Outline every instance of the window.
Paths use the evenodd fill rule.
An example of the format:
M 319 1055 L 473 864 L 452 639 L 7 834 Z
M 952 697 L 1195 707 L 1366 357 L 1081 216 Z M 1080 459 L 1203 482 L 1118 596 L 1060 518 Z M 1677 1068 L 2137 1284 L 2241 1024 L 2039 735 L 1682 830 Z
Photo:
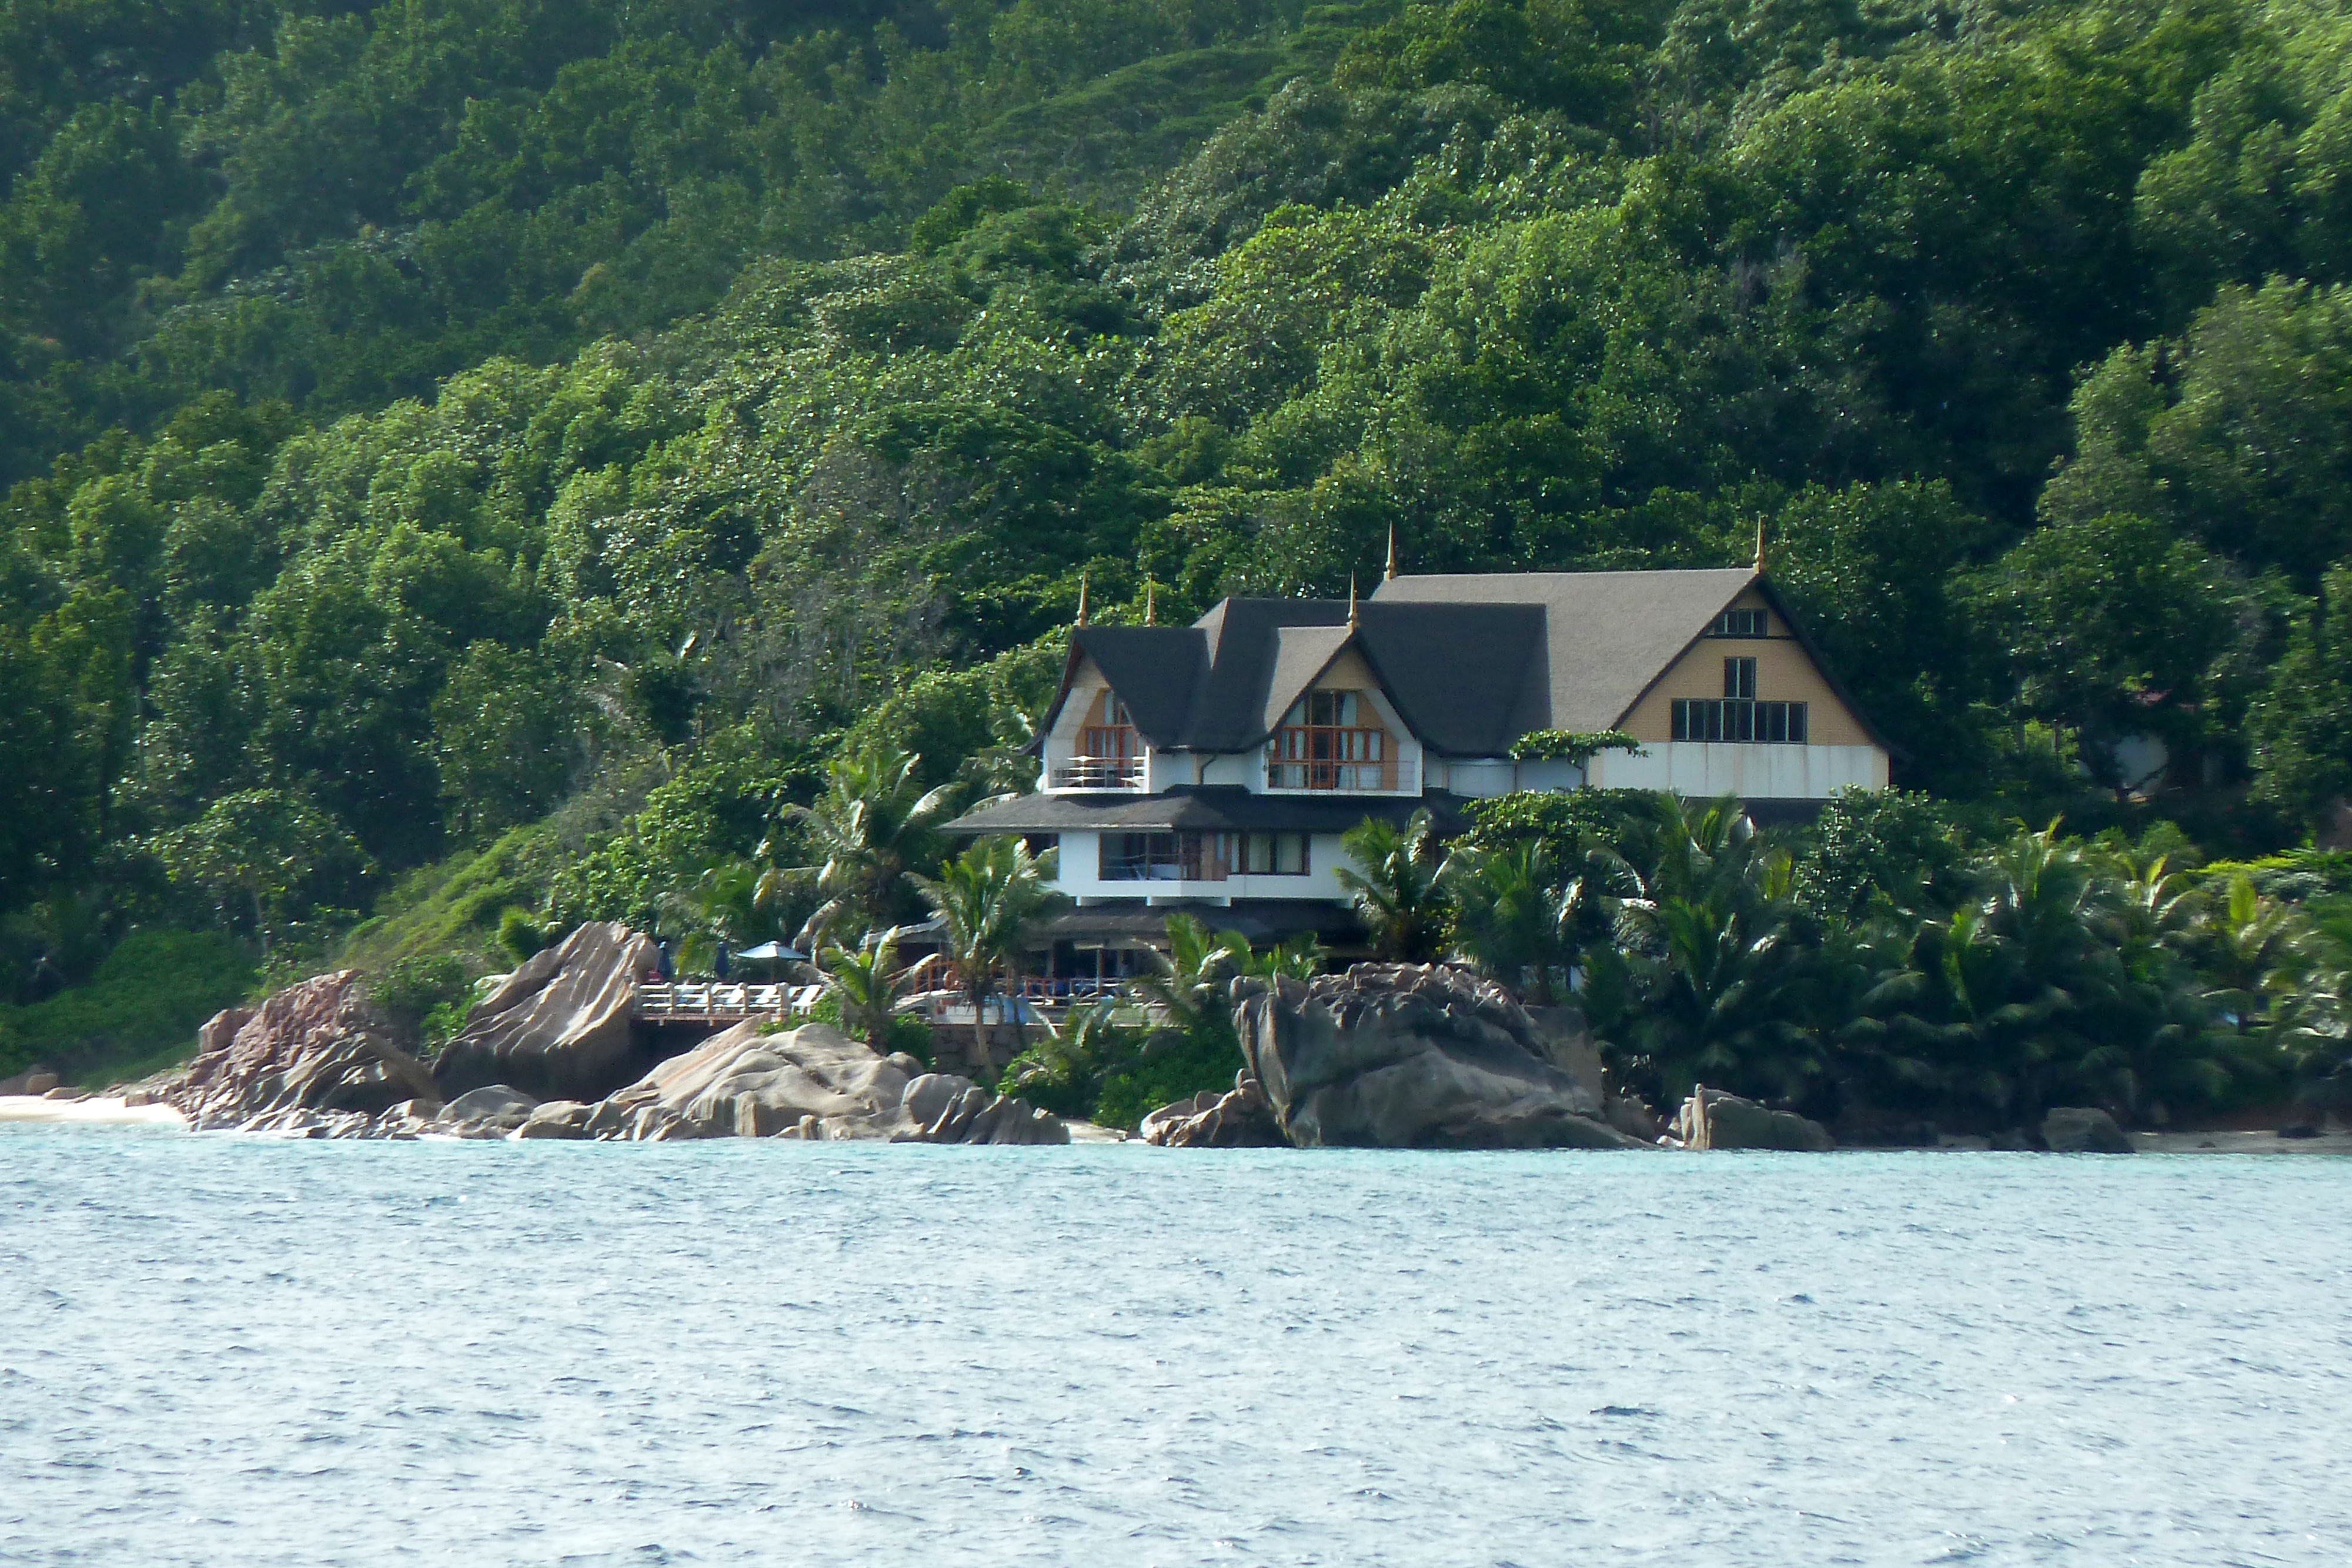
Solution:
M 1073 756 L 1054 763 L 1052 783 L 1057 789 L 1133 789 L 1144 783 L 1144 746 L 1133 727 L 1126 706 L 1115 694 L 1106 689 L 1091 705 L 1074 741 Z
M 1217 834 L 1160 832 L 1156 833 L 1105 833 L 1100 837 L 1099 876 L 1104 881 L 1185 881 L 1224 880 L 1226 867 L 1212 853 Z
M 1170 832 L 1104 833 L 1099 840 L 1098 873 L 1100 880 L 1114 882 L 1142 881 L 1222 882 L 1235 874 L 1304 875 L 1308 871 L 1307 835 L 1297 833 Z
M 1254 875 L 1303 875 L 1308 873 L 1307 835 L 1296 833 L 1254 833 L 1239 836 L 1241 852 L 1237 858 L 1236 870 Z
M 1311 691 L 1295 703 L 1268 745 L 1268 787 L 1276 789 L 1391 790 L 1400 788 L 1397 760 L 1391 737 L 1380 724 L 1376 711 L 1354 691 Z
M 1678 741 L 1730 741 L 1808 745 L 1809 705 L 1802 702 L 1778 702 L 1728 699 L 1675 699 L 1672 705 L 1672 739 Z
M 1313 691 L 1293 707 L 1290 722 L 1320 727 L 1350 727 L 1357 725 L 1360 707 L 1358 694 L 1350 691 Z
M 1722 612 L 1712 624 L 1708 634 L 1717 638 L 1762 639 L 1768 635 L 1767 612 L 1760 609 L 1737 609 Z
M 1727 700 L 1753 701 L 1757 695 L 1757 660 L 1752 657 L 1725 659 L 1723 695 Z

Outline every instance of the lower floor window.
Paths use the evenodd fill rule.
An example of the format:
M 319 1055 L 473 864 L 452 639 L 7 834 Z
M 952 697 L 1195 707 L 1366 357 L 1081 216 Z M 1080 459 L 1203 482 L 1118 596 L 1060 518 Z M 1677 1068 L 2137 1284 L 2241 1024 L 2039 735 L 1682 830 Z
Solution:
M 1255 833 L 1236 836 L 1239 851 L 1237 869 L 1251 874 L 1299 875 L 1307 873 L 1307 835 L 1296 833 Z
M 1308 870 L 1307 835 L 1296 833 L 1256 833 L 1177 832 L 1106 833 L 1099 837 L 1099 878 L 1104 881 L 1223 881 L 1233 875 L 1305 875 Z

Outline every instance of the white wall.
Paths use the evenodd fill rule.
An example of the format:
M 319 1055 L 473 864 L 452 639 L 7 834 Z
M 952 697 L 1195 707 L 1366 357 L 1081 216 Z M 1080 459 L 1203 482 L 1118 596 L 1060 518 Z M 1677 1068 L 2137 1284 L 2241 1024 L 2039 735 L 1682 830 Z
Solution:
M 1585 779 L 1584 768 L 1562 759 L 1518 761 L 1507 758 L 1428 759 L 1425 787 L 1473 798 L 1487 798 L 1515 791 L 1559 791 L 1581 788 Z
M 1824 799 L 1847 787 L 1883 790 L 1888 784 L 1887 754 L 1874 747 L 1770 745 L 1751 743 L 1651 742 L 1643 758 L 1613 751 L 1594 757 L 1589 771 L 1593 787 L 1665 790 L 1691 798 L 1709 798 L 1728 794 L 1755 799 Z
M 1326 899 L 1345 904 L 1349 897 L 1337 880 L 1336 870 L 1350 863 L 1337 834 L 1311 834 L 1307 875 L 1237 875 L 1220 882 L 1176 882 L 1103 881 L 1099 875 L 1099 832 L 1066 831 L 1060 835 L 1058 873 L 1055 884 L 1059 891 L 1084 903 L 1192 900 L 1229 901 L 1249 899 Z

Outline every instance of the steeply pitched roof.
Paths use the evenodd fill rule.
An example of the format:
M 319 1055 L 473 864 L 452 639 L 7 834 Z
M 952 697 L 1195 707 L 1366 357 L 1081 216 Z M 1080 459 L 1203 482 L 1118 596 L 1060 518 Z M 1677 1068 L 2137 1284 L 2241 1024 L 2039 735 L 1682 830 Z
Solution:
M 1539 608 L 1362 603 L 1358 626 L 1349 627 L 1344 601 L 1238 599 L 1224 600 L 1190 628 L 1085 627 L 1073 632 L 1073 653 L 1091 658 L 1127 706 L 1137 729 L 1157 747 L 1213 752 L 1243 752 L 1264 742 L 1303 693 L 1351 645 L 1367 660 L 1413 735 L 1441 755 L 1497 755 L 1528 728 L 1542 727 L 1543 614 Z
M 1072 647 L 1093 660 L 1112 688 L 1126 704 L 1135 728 L 1160 746 L 1172 744 L 1161 737 L 1182 733 L 1208 659 L 1204 642 L 1192 628 L 1118 627 L 1080 627 L 1073 632 Z
M 1218 753 L 1244 752 L 1264 742 L 1297 698 L 1349 647 L 1361 654 L 1413 735 L 1441 757 L 1501 757 L 1522 734 L 1543 728 L 1591 732 L 1615 727 L 1723 610 L 1753 584 L 1780 603 L 1758 572 L 1742 570 L 1408 576 L 1383 581 L 1350 628 L 1344 601 L 1228 598 L 1186 628 L 1084 627 L 1073 633 L 1073 655 L 1091 658 L 1127 705 L 1138 730 L 1159 748 Z
M 1548 689 L 1541 720 L 1526 727 L 1591 732 L 1612 727 L 1717 615 L 1759 576 L 1750 568 L 1723 570 L 1402 576 L 1381 583 L 1374 596 L 1374 605 L 1539 606 L 1546 621 Z

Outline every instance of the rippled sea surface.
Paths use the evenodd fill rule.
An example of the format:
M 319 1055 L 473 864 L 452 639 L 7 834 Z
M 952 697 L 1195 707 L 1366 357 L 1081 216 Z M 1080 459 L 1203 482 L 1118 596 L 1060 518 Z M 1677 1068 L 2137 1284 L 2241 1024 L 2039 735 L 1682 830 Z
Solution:
M 299 1143 L 99 1129 L 0 1129 L 0 1562 L 50 1563 L 1326 1563 L 1330 1564 L 2337 1563 L 2352 1557 L 2352 1163 L 2318 1158 L 1178 1153 L 1120 1146 L 1004 1150 L 737 1142 L 658 1145 Z

